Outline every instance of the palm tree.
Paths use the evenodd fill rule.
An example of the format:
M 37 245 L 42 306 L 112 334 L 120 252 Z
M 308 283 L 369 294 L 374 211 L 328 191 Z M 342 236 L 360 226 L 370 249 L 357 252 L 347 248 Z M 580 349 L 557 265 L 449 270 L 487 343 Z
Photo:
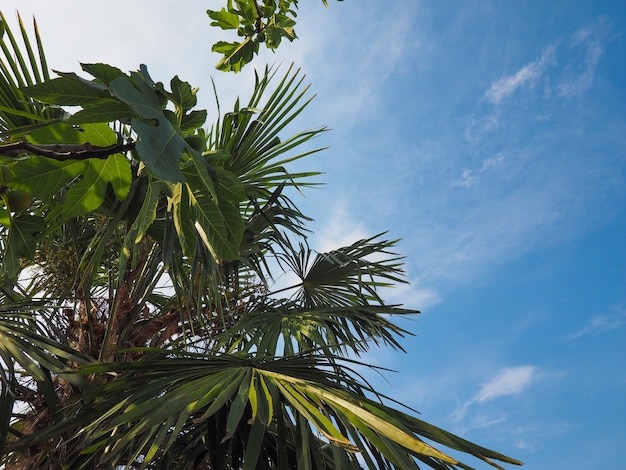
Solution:
M 206 112 L 192 110 L 196 92 L 175 77 L 170 90 L 152 81 L 144 68 L 130 75 L 100 63 L 83 66 L 93 81 L 66 74 L 61 77 L 91 96 L 71 118 L 59 105 L 74 104 L 50 92 L 59 82 L 51 82 L 36 25 L 34 46 L 20 20 L 22 47 L 1 15 L 3 61 L 0 73 L 0 192 L 5 205 L 0 211 L 1 278 L 0 301 L 0 462 L 8 468 L 144 468 L 269 469 L 418 468 L 422 465 L 438 469 L 471 468 L 438 449 L 444 447 L 467 453 L 501 469 L 494 461 L 518 464 L 515 460 L 472 443 L 392 407 L 393 400 L 378 393 L 358 372 L 360 355 L 377 346 L 402 350 L 399 340 L 408 332 L 393 324 L 392 317 L 420 312 L 383 302 L 381 289 L 403 281 L 402 258 L 393 252 L 395 243 L 381 234 L 324 254 L 308 247 L 306 218 L 288 194 L 314 184 L 315 172 L 290 172 L 290 163 L 318 152 L 308 144 L 326 129 L 313 129 L 284 138 L 285 129 L 311 101 L 299 70 L 289 69 L 281 76 L 272 68 L 257 76 L 250 101 L 221 116 L 208 131 L 203 128 Z M 278 286 L 276 278 L 290 272 L 294 284 Z M 173 129 L 166 143 L 155 132 Z M 26 201 L 23 208 L 12 207 L 18 194 Z M 146 108 L 153 98 L 160 100 L 158 108 Z

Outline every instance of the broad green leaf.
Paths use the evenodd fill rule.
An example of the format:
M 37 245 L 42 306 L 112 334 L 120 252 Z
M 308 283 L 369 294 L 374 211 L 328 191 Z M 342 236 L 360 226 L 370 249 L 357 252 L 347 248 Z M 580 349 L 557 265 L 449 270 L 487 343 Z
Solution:
M 140 89 L 134 86 L 125 78 L 115 78 L 110 85 L 111 93 L 122 101 L 130 106 L 141 119 L 133 118 L 131 122 L 133 129 L 139 137 L 136 147 L 137 154 L 150 173 L 164 180 L 172 182 L 181 182 L 185 180 L 180 168 L 181 152 L 187 145 L 183 138 L 166 118 L 163 113 L 157 95 L 151 88 L 144 84 Z
M 157 209 L 161 194 L 171 189 L 167 183 L 159 181 L 150 181 L 146 186 L 145 196 L 138 213 L 129 230 L 124 242 L 124 246 L 120 258 L 120 266 L 124 266 L 128 258 L 135 252 L 134 247 L 141 241 L 156 218 L 157 214 Z
M 223 167 L 228 160 L 232 158 L 230 153 L 223 149 L 219 149 L 215 150 L 212 150 L 205 152 L 204 157 L 208 163 L 210 165 L 214 167 Z
M 183 112 L 186 112 L 195 106 L 197 102 L 196 94 L 189 83 L 183 81 L 176 75 L 170 80 L 171 93 L 168 93 L 170 100 L 177 106 L 181 108 Z
M 206 149 L 207 140 L 205 135 L 200 134 L 195 134 L 191 135 L 188 135 L 184 137 L 185 142 L 187 143 L 189 147 L 198 152 L 204 152 Z
M 187 179 L 190 199 L 194 207 L 196 227 L 203 240 L 218 259 L 234 259 L 238 257 L 240 244 L 243 236 L 244 224 L 238 208 L 234 203 L 217 203 L 211 195 L 215 190 L 208 185 L 213 183 L 200 175 L 201 169 L 195 166 L 186 168 L 185 175 Z
M 10 214 L 10 212 L 3 206 L 1 202 L 0 203 L 0 225 L 6 226 L 10 226 L 11 219 Z
M 132 127 L 140 138 L 136 145 L 136 150 L 141 160 L 149 171 L 155 176 L 167 181 L 175 183 L 184 181 L 184 177 L 180 167 L 180 162 L 182 151 L 187 145 L 183 138 L 180 136 L 165 117 L 162 115 L 156 118 L 159 124 L 155 126 L 136 119 L 132 119 Z
M 82 63 L 81 68 L 86 72 L 93 76 L 99 81 L 105 85 L 109 85 L 114 79 L 121 77 L 127 77 L 127 75 L 118 68 L 107 64 L 101 63 Z
M 23 213 L 13 218 L 9 227 L 4 252 L 2 255 L 2 263 L 0 267 L 0 273 L 14 281 L 20 270 L 20 258 L 30 259 L 34 254 L 40 234 L 44 232 L 46 226 L 42 218 L 31 214 Z
M 174 224 L 178 237 L 179 242 L 184 255 L 191 257 L 196 249 L 197 233 L 195 227 L 195 223 L 187 186 L 180 183 L 173 186 L 173 193 L 170 199 L 172 207 L 172 211 Z
M 223 252 L 222 258 L 227 259 L 237 259 L 245 225 L 240 212 L 238 205 L 230 202 L 219 202 L 219 209 L 224 218 L 226 225 L 226 230 L 228 245 L 228 249 Z
M 237 11 L 246 22 L 247 23 L 254 23 L 257 19 L 257 11 L 255 3 L 253 0 L 235 0 L 235 4 L 238 6 Z
M 88 81 L 67 75 L 38 84 L 30 86 L 24 89 L 25 94 L 43 103 L 66 106 L 82 106 L 98 104 L 99 101 L 109 96 L 106 87 L 97 86 L 94 82 L 86 82 Z
M 45 126 L 35 130 L 27 134 L 26 140 L 34 144 L 50 145 L 57 144 L 76 144 L 83 143 L 86 141 L 81 141 L 81 134 L 78 128 L 72 126 L 64 123 L 58 123 Z
M 127 77 L 119 77 L 111 81 L 109 88 L 112 95 L 130 106 L 137 115 L 144 119 L 154 119 L 162 115 L 162 111 L 160 102 L 155 92 L 150 87 L 144 86 L 141 90 L 134 86 Z
M 237 203 L 245 200 L 246 198 L 245 190 L 244 186 L 236 175 L 229 171 L 220 169 L 217 173 L 218 192 L 220 199 L 226 202 L 230 202 Z
M 97 123 L 87 123 L 79 127 L 79 143 L 89 143 L 94 146 L 101 146 L 103 147 L 115 144 L 117 139 L 115 132 L 106 124 L 102 122 Z
M 85 214 L 98 208 L 103 202 L 108 184 L 110 183 L 116 196 L 121 201 L 127 195 L 132 177 L 129 160 L 121 154 L 110 155 L 106 160 L 90 158 L 92 159 L 59 161 L 43 157 L 35 156 L 15 162 L 12 168 L 16 178 L 15 188 L 28 190 L 35 197 L 44 201 L 49 200 L 65 187 L 69 187 L 64 203 L 59 210 L 67 217 L 72 217 Z M 43 128 L 32 134 L 36 143 L 43 144 L 54 142 L 70 143 L 71 144 L 90 143 L 95 146 L 107 146 L 115 142 L 115 132 L 105 124 L 86 124 L 79 129 L 66 125 L 54 125 Z
M 251 61 L 255 53 L 258 53 L 258 43 L 247 36 L 241 43 L 237 42 L 230 43 L 224 41 L 220 41 L 213 45 L 212 51 L 220 53 L 225 56 L 217 63 L 216 68 L 220 70 L 227 71 L 239 72 L 245 64 Z
M 207 110 L 194 110 L 182 116 L 180 127 L 183 131 L 195 130 L 203 126 L 206 121 L 207 115 Z
M 15 162 L 12 167 L 15 177 L 15 181 L 12 185 L 19 189 L 24 189 L 39 199 L 46 201 L 53 197 L 64 187 L 84 171 L 85 165 L 85 160 L 77 160 L 59 161 L 37 156 Z
M 224 216 L 215 202 L 200 191 L 196 190 L 191 192 L 192 202 L 195 202 L 194 206 L 194 210 L 196 222 L 196 228 L 201 238 L 217 259 L 234 259 L 238 257 L 238 251 L 239 245 L 235 239 L 229 237 L 229 230 Z M 240 220 L 240 215 L 237 214 Z
M 112 184 L 117 198 L 121 200 L 128 194 L 132 177 L 130 163 L 126 157 L 120 154 L 110 155 L 106 160 L 90 159 L 86 160 L 81 180 L 70 187 L 62 206 L 62 214 L 67 217 L 74 217 L 92 212 L 100 206 L 104 200 L 108 183 Z
M 90 123 L 104 123 L 113 122 L 117 120 L 125 120 L 130 118 L 133 114 L 129 106 L 116 100 L 108 100 L 103 100 L 103 101 L 96 106 L 86 108 L 77 112 L 68 119 L 67 123 L 71 125 Z
M 30 143 L 51 145 L 58 144 L 76 144 L 89 143 L 95 146 L 108 146 L 116 143 L 116 137 L 115 133 L 107 124 L 101 123 L 89 123 L 79 126 L 62 123 L 42 127 L 28 134 L 27 139 Z
M 231 29 L 237 29 L 240 23 L 239 16 L 235 13 L 230 12 L 223 8 L 219 11 L 207 10 L 207 13 L 210 18 L 214 20 L 211 24 L 211 26 L 216 26 L 226 30 Z

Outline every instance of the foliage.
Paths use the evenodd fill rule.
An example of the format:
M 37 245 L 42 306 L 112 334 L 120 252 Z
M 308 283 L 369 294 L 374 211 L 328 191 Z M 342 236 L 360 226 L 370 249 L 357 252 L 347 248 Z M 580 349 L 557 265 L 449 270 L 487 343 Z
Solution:
M 283 38 L 292 41 L 297 37 L 295 31 L 298 4 L 298 0 L 268 0 L 264 1 L 254 0 L 228 0 L 227 6 L 219 10 L 207 10 L 208 15 L 214 21 L 210 24 L 225 30 L 234 30 L 241 39 L 233 42 L 219 41 L 213 45 L 212 51 L 223 55 L 216 67 L 220 70 L 238 72 L 246 64 L 250 62 L 263 43 L 270 50 L 276 49 L 280 44 Z M 328 7 L 328 0 L 322 0 L 323 4 Z
M 51 79 L 35 24 L 35 47 L 20 20 L 23 48 L 0 15 L 3 56 L 0 77 L 0 373 L 0 463 L 12 468 L 163 468 L 262 469 L 419 468 L 420 463 L 437 469 L 470 468 L 438 448 L 442 446 L 470 454 L 500 469 L 496 461 L 518 464 L 515 460 L 469 442 L 396 409 L 357 373 L 360 355 L 378 345 L 402 350 L 399 339 L 408 333 L 393 323 L 392 316 L 416 314 L 414 310 L 384 303 L 379 290 L 403 281 L 402 258 L 393 252 L 395 244 L 382 234 L 327 253 L 315 253 L 307 244 L 306 218 L 288 196 L 289 189 L 315 185 L 315 172 L 289 172 L 289 164 L 318 151 L 300 149 L 326 130 L 319 128 L 284 137 L 285 129 L 311 101 L 299 70 L 266 70 L 257 76 L 250 99 L 206 127 L 207 111 L 196 109 L 196 89 L 176 76 L 167 85 L 152 80 L 145 65 L 130 74 L 106 64 L 82 64 L 83 75 L 59 73 Z M 271 48 L 286 33 L 291 2 L 266 2 L 254 41 L 264 32 Z M 240 23 L 223 12 L 212 16 L 219 23 L 250 26 L 253 2 L 237 1 L 224 12 L 248 19 Z M 276 277 L 291 271 L 295 284 L 272 290 Z M 247 56 L 228 66 L 235 70 L 249 60 Z

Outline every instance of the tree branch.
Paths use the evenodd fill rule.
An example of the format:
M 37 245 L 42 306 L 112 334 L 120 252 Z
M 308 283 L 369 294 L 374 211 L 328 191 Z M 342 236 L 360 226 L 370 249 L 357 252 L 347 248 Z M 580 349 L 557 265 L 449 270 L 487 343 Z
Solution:
M 255 24 L 255 28 L 257 35 L 261 30 L 262 20 L 264 16 L 263 11 L 260 7 L 257 1 L 258 0 L 253 0 L 254 5 L 256 9 L 257 14 L 257 18 Z
M 5 144 L 0 145 L 0 156 L 16 157 L 25 153 L 29 153 L 50 158 L 61 161 L 92 158 L 105 159 L 113 154 L 126 152 L 135 149 L 135 142 L 123 144 L 115 144 L 103 147 L 99 146 L 94 146 L 89 143 L 79 144 L 64 144 L 38 145 L 30 143 L 26 141 L 21 141 L 13 143 Z

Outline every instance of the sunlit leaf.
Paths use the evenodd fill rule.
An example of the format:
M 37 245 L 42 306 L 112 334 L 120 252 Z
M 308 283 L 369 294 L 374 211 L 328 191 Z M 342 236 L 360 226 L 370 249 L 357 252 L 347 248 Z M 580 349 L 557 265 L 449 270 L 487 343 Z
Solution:
M 124 155 L 116 154 L 109 156 L 106 160 L 92 159 L 85 162 L 81 180 L 72 185 L 66 195 L 62 208 L 62 212 L 67 218 L 85 214 L 95 210 L 103 203 L 105 197 L 108 184 L 112 184 L 116 195 L 120 200 L 126 197 L 131 184 L 131 174 L 130 163 Z

